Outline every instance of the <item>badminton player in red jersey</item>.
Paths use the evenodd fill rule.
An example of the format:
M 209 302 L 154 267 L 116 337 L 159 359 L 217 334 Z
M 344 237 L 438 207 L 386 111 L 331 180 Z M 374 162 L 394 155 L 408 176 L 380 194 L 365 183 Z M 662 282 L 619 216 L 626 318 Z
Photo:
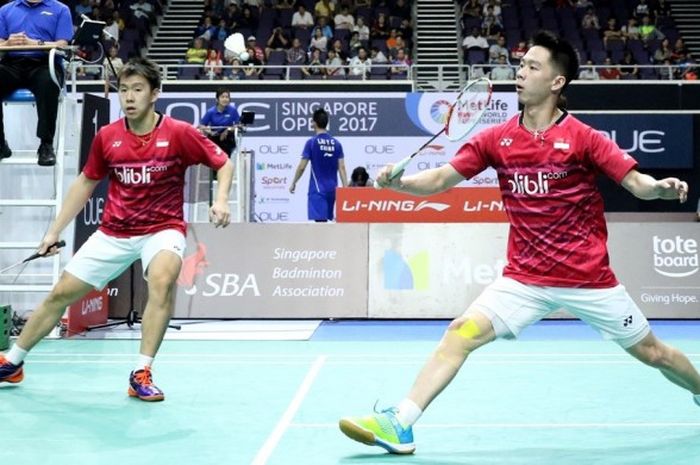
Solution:
M 516 89 L 523 111 L 508 121 L 481 132 L 463 146 L 449 164 L 413 175 L 390 179 L 391 166 L 384 168 L 376 179 L 380 186 L 416 195 L 426 195 L 443 191 L 491 166 L 497 171 L 500 189 L 510 222 L 510 230 L 507 250 L 508 260 L 502 276 L 489 286 L 447 329 L 440 344 L 422 369 L 407 397 L 395 406 L 370 416 L 341 418 L 340 429 L 351 438 L 370 445 L 378 445 L 393 453 L 412 453 L 415 449 L 411 427 L 437 395 L 449 384 L 471 352 L 498 338 L 515 338 L 525 328 L 560 308 L 566 309 L 642 362 L 659 370 L 667 379 L 692 393 L 700 405 L 700 376 L 684 354 L 660 341 L 651 331 L 647 320 L 611 271 L 606 245 L 607 234 L 602 198 L 596 187 L 596 174 L 602 173 L 612 178 L 638 198 L 686 201 L 688 185 L 676 178 L 657 180 L 636 170 L 637 163 L 614 143 L 558 106 L 561 94 L 577 73 L 577 57 L 570 44 L 548 33 L 540 33 L 520 63 L 516 78 Z
M 219 182 L 218 191 L 210 211 L 210 220 L 217 226 L 227 226 L 230 221 L 228 196 L 234 168 L 225 153 L 190 125 L 155 112 L 154 107 L 160 88 L 160 71 L 156 63 L 138 58 L 129 61 L 120 71 L 118 81 L 120 104 L 125 117 L 100 129 L 93 142 L 87 163 L 67 193 L 60 212 L 39 246 L 39 253 L 56 253 L 55 248 L 48 250 L 49 246 L 57 241 L 61 232 L 83 208 L 98 183 L 105 176 L 109 177 L 108 195 L 100 227 L 79 250 L 67 265 L 58 282 L 48 296 L 32 314 L 15 344 L 5 356 L 0 355 L 0 381 L 17 383 L 23 380 L 23 360 L 27 353 L 56 326 L 66 307 L 79 299 L 94 288 L 100 289 L 120 274 L 137 259 L 141 258 L 148 287 L 148 301 L 142 318 L 142 339 L 138 361 L 130 376 L 128 394 L 145 401 L 161 401 L 165 394 L 152 382 L 151 365 L 161 343 L 173 310 L 176 281 L 180 271 L 185 244 L 186 225 L 183 217 L 184 175 L 188 166 L 201 163 L 217 171 Z

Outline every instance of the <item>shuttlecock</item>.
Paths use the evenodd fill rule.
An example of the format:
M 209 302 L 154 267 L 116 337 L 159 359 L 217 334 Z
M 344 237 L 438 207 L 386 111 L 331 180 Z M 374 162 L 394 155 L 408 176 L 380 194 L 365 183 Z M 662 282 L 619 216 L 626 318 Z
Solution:
M 238 54 L 239 59 L 243 62 L 247 61 L 250 57 L 248 53 L 246 52 L 242 52 Z
M 224 48 L 230 51 L 234 54 L 239 57 L 240 60 L 245 61 L 249 58 L 249 54 L 246 51 L 246 47 L 243 35 L 240 33 L 235 33 L 228 36 L 224 42 Z

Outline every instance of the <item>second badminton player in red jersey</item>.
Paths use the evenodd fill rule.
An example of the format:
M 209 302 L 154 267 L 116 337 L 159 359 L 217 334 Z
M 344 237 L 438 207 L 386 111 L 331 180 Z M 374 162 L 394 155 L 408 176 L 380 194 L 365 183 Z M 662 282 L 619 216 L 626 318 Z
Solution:
M 428 406 L 455 376 L 471 352 L 498 338 L 515 338 L 525 328 L 562 307 L 594 328 L 605 338 L 615 342 L 640 361 L 659 370 L 668 380 L 689 391 L 700 406 L 700 375 L 684 354 L 655 338 L 645 317 L 611 270 L 606 246 L 607 234 L 602 200 L 594 179 L 601 172 L 641 199 L 687 200 L 687 184 L 675 178 L 657 180 L 636 170 L 636 162 L 616 145 L 566 112 L 559 103 L 561 95 L 578 70 L 577 56 L 570 44 L 548 33 L 539 33 L 534 38 L 534 44 L 521 60 L 516 79 L 518 98 L 523 107 L 521 114 L 505 123 L 483 131 L 463 146 L 449 164 L 410 176 L 390 178 L 392 166 L 385 167 L 376 179 L 380 186 L 418 195 L 427 195 L 445 190 L 489 167 L 495 168 L 509 221 L 508 262 L 501 277 L 488 286 L 460 317 L 451 322 L 439 345 L 418 376 L 407 396 L 395 406 L 373 415 L 340 419 L 340 428 L 349 437 L 365 444 L 378 445 L 393 453 L 412 453 L 415 449 L 412 426 Z
M 93 141 L 87 164 L 69 189 L 59 214 L 40 244 L 39 252 L 52 254 L 61 232 L 82 209 L 101 179 L 109 177 L 108 195 L 100 227 L 78 251 L 67 265 L 57 284 L 28 320 L 17 341 L 6 355 L 0 354 L 0 382 L 18 383 L 24 378 L 23 361 L 28 352 L 57 325 L 65 308 L 93 289 L 101 289 L 140 257 L 148 284 L 148 299 L 141 324 L 142 336 L 140 354 L 130 375 L 128 390 L 130 396 L 146 401 L 164 400 L 164 393 L 152 382 L 151 365 L 161 343 L 173 310 L 175 289 L 185 247 L 185 223 L 183 215 L 184 175 L 188 166 L 201 163 L 217 171 L 219 187 L 210 212 L 210 219 L 217 226 L 227 226 L 230 221 L 228 196 L 234 168 L 225 153 L 191 126 L 158 113 L 154 109 L 160 87 L 160 71 L 156 63 L 135 57 L 121 69 L 118 77 L 119 99 L 125 117 L 101 129 Z

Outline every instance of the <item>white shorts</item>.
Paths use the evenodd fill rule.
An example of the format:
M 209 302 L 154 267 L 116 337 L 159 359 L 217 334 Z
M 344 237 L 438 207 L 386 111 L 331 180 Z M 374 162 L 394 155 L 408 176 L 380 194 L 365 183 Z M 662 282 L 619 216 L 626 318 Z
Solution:
M 603 289 L 546 287 L 527 285 L 506 277 L 500 277 L 485 289 L 469 308 L 481 312 L 491 320 L 497 337 L 514 338 L 526 327 L 544 318 L 556 310 L 565 309 L 595 329 L 606 339 L 614 341 L 624 348 L 629 348 L 643 339 L 650 331 L 649 322 L 622 285 Z
M 143 267 L 143 275 L 147 280 L 147 271 L 149 263 L 159 251 L 164 250 L 172 251 L 182 259 L 186 244 L 185 236 L 179 230 L 169 229 L 152 234 L 127 238 L 119 238 L 108 235 L 98 230 L 90 236 L 65 267 L 65 271 L 100 290 L 113 279 L 117 277 L 136 260 L 141 258 Z

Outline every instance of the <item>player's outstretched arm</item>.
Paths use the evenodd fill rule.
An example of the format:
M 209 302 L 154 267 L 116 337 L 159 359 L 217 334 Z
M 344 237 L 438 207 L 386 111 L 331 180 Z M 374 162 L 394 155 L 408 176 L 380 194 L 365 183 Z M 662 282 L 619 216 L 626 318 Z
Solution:
M 663 199 L 664 200 L 674 200 L 678 199 L 682 203 L 687 200 L 688 190 L 688 184 L 677 178 L 666 178 L 658 180 L 651 176 L 639 172 L 633 168 L 622 180 L 622 186 L 638 198 L 645 200 Z
M 416 174 L 407 176 L 397 176 L 391 180 L 390 176 L 394 165 L 387 165 L 380 171 L 377 177 L 377 184 L 382 188 L 389 188 L 398 192 L 408 193 L 414 195 L 425 196 L 441 192 L 453 187 L 465 179 L 461 174 L 459 174 L 451 164 L 445 164 L 438 168 L 422 171 Z
M 209 212 L 210 220 L 217 227 L 221 226 L 225 227 L 230 224 L 230 209 L 228 199 L 233 177 L 233 164 L 229 159 L 223 166 L 217 170 L 217 177 L 218 183 L 216 195 Z
M 43 254 L 51 255 L 58 252 L 58 248 L 48 253 L 48 247 L 57 242 L 62 231 L 76 216 L 83 208 L 92 194 L 95 188 L 100 181 L 87 178 L 82 172 L 71 185 L 64 199 L 59 213 L 39 245 L 38 252 Z

